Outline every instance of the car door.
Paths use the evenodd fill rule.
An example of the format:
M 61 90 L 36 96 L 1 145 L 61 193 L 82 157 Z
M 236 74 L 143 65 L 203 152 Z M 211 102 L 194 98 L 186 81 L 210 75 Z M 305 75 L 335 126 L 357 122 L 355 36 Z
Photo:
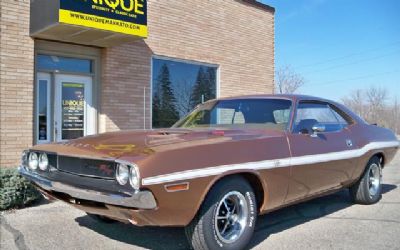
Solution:
M 310 101 L 301 101 L 298 104 L 291 132 L 287 135 L 291 151 L 291 174 L 288 194 L 285 201 L 289 202 L 309 196 L 331 189 L 339 187 L 345 182 L 351 178 L 353 159 L 345 159 L 344 154 L 354 148 L 350 131 L 346 128 L 349 124 L 345 119 L 336 112 L 330 104 L 322 102 Z M 314 132 L 312 128 L 321 130 L 318 132 Z

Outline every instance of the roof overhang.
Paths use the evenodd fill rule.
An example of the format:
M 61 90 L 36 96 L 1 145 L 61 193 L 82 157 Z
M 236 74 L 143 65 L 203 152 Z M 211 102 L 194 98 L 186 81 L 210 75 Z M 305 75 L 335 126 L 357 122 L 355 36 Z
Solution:
M 30 33 L 31 37 L 51 40 L 104 47 L 109 47 L 147 37 L 147 0 L 32 0 L 30 10 Z

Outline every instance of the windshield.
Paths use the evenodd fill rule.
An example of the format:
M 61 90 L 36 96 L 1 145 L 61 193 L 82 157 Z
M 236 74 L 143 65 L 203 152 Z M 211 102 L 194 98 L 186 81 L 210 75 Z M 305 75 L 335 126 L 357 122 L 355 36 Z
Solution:
M 176 123 L 172 128 L 212 128 L 216 127 L 231 128 L 268 128 L 281 130 L 285 130 L 289 122 L 291 107 L 291 101 L 282 99 L 236 99 L 234 100 L 216 100 L 208 102 L 199 106 L 191 113 Z

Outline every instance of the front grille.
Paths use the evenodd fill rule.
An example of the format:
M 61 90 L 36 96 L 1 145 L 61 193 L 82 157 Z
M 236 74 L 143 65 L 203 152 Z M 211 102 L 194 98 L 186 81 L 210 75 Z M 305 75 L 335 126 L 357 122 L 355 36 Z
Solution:
M 92 177 L 110 179 L 115 179 L 116 163 L 114 162 L 101 160 L 87 159 L 79 158 L 64 156 L 58 156 L 58 170 L 74 174 Z

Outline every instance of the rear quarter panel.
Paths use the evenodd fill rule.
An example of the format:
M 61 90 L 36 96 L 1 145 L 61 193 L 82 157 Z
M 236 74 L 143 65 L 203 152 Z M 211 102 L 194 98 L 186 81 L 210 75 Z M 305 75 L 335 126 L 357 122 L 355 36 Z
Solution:
M 365 124 L 356 124 L 349 127 L 349 129 L 353 136 L 355 142 L 358 148 L 362 148 L 370 143 L 377 142 L 390 142 L 397 141 L 397 138 L 391 130 L 373 125 Z M 379 154 L 383 154 L 384 158 L 384 164 L 388 163 L 393 159 L 395 155 L 399 148 L 393 147 L 388 148 L 374 149 L 369 151 L 358 159 L 352 178 L 354 180 L 358 180 L 362 174 L 368 162 L 374 155 Z

